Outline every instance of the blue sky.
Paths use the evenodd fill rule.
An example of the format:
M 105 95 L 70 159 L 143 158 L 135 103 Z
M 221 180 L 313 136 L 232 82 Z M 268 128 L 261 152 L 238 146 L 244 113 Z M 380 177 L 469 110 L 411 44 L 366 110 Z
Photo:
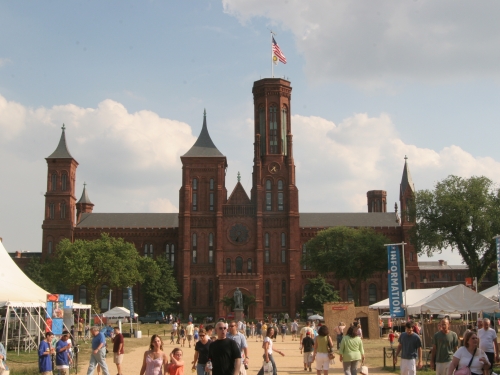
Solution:
M 203 108 L 207 109 L 209 130 L 216 145 L 228 158 L 227 189 L 232 191 L 239 170 L 246 190 L 250 190 L 252 157 L 252 83 L 271 74 L 269 28 L 277 33 L 276 38 L 289 63 L 275 67 L 275 76 L 285 76 L 292 82 L 292 126 L 301 212 L 358 212 L 366 210 L 366 190 L 387 189 L 389 210 L 394 210 L 405 154 L 408 158 L 416 189 L 432 188 L 435 182 L 453 173 L 462 176 L 485 175 L 497 182 L 500 170 L 498 140 L 500 26 L 496 19 L 500 4 L 491 0 L 476 4 L 465 1 L 416 1 L 397 4 L 388 1 L 274 0 L 225 0 L 221 1 L 99 1 L 0 2 L 0 176 L 0 234 L 8 250 L 40 251 L 46 172 L 45 158 L 56 148 L 62 123 L 66 124 L 69 149 L 80 164 L 77 174 L 77 199 L 85 180 L 96 212 L 175 212 L 181 175 L 179 156 L 188 150 L 201 130 Z M 459 262 L 455 255 L 443 254 L 439 257 Z

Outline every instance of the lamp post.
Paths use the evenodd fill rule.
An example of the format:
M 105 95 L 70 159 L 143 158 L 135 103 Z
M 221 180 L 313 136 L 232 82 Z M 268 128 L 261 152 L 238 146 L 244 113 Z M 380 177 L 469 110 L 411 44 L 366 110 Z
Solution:
M 180 303 L 181 302 L 177 301 L 177 319 L 179 322 L 180 318 L 179 320 L 180 310 Z

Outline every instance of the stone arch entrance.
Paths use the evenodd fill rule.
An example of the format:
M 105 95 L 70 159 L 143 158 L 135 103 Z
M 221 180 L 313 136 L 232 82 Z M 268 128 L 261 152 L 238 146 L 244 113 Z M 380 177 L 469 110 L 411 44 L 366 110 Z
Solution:
M 248 301 L 252 299 L 255 301 L 255 296 L 246 288 L 242 287 L 238 287 L 243 295 L 244 311 L 246 321 L 253 319 L 255 319 L 255 303 L 248 305 Z M 237 287 L 233 287 L 224 294 L 224 297 L 233 299 L 234 293 Z M 223 306 L 226 318 L 231 311 L 232 313 L 232 307 Z

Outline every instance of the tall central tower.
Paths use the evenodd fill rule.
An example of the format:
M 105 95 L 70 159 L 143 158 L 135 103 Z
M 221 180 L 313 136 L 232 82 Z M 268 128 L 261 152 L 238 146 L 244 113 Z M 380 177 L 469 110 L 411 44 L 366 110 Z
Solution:
M 300 244 L 298 190 L 295 184 L 295 170 L 290 115 L 292 89 L 289 81 L 277 78 L 267 78 L 255 82 L 253 88 L 255 125 L 254 130 L 255 137 L 254 150 L 253 182 L 251 196 L 256 207 L 257 249 L 257 261 L 263 272 L 264 285 L 257 298 L 257 303 L 262 299 L 264 310 L 271 311 L 285 308 L 290 311 L 294 311 L 301 296 L 300 285 Z

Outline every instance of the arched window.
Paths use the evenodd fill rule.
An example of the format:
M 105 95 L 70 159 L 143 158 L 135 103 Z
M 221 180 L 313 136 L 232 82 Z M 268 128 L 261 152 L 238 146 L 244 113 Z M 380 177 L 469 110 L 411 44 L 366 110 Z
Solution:
M 286 305 L 286 289 L 287 289 L 286 285 L 286 281 L 284 280 L 283 279 L 281 285 L 282 303 L 282 307 L 285 307 Z
M 283 189 L 284 183 L 283 185 L 283 180 L 278 180 L 278 193 L 277 197 L 278 207 L 278 211 L 283 211 L 284 209 L 284 194 Z
M 109 309 L 109 289 L 107 285 L 105 283 L 101 288 L 101 310 L 105 310 L 105 311 Z
M 272 154 L 277 154 L 278 152 L 278 147 L 277 114 L 277 108 L 274 104 L 269 107 L 269 153 Z
M 264 240 L 265 238 L 264 248 L 265 246 L 264 253 L 264 262 L 268 264 L 269 262 L 270 264 L 270 237 L 269 233 L 265 233 Z
M 259 117 L 260 137 L 261 135 L 260 140 L 261 156 L 266 154 L 266 127 L 265 110 L 263 106 L 262 106 L 260 107 L 259 108 Z
M 61 219 L 65 219 L 66 217 L 66 203 L 64 202 L 63 201 L 60 205 L 60 217 Z
M 302 259 L 303 263 L 302 268 L 304 270 L 308 269 L 308 267 L 305 260 L 306 260 L 307 253 L 307 249 L 306 244 L 303 244 L 302 249 Z
M 61 177 L 61 189 L 62 191 L 66 191 L 67 189 L 67 174 L 65 173 L 63 173 Z
M 232 259 L 228 258 L 226 260 L 226 273 L 231 273 L 231 260 Z
M 252 260 L 250 257 L 247 261 L 247 273 L 252 273 Z
M 243 265 L 243 258 L 238 256 L 235 261 L 236 273 L 242 273 Z
M 128 292 L 128 288 L 123 288 L 122 291 L 122 306 L 127 308 L 129 307 Z
M 270 306 L 270 284 L 269 280 L 266 280 L 265 283 L 265 304 L 266 306 Z
M 212 211 L 214 210 L 214 179 L 210 179 L 209 186 L 210 191 L 209 194 L 209 210 Z
M 371 284 L 369 285 L 368 296 L 368 300 L 369 304 L 373 304 L 377 302 L 377 288 L 375 284 Z
M 53 173 L 51 176 L 51 189 L 52 191 L 56 191 L 57 189 L 57 174 Z
M 195 306 L 196 306 L 197 302 L 197 283 L 195 279 L 193 279 L 192 282 L 192 287 L 191 291 L 192 299 L 192 305 Z
M 282 150 L 282 154 L 286 156 L 287 154 L 287 109 L 285 106 L 282 108 L 281 117 L 281 136 Z
M 193 211 L 197 211 L 197 206 L 198 208 L 197 201 L 197 191 L 198 185 L 197 180 L 196 178 L 192 180 L 192 209 Z
M 347 287 L 347 301 L 349 302 L 353 301 L 353 294 L 351 289 L 349 285 Z
M 412 261 L 413 261 L 413 252 L 410 252 L 409 255 L 409 260 Z
M 210 264 L 214 263 L 214 252 L 213 247 L 214 249 L 213 237 L 213 233 L 209 233 L 208 239 L 209 239 L 208 257 L 208 261 Z
M 50 219 L 54 219 L 55 217 L 55 205 L 54 203 L 50 203 L 49 206 L 49 217 Z
M 194 233 L 192 235 L 192 261 L 195 265 L 197 262 L 197 235 L 198 234 Z
M 271 180 L 266 180 L 265 187 L 266 185 L 266 211 L 271 211 L 272 209 L 272 184 Z
M 48 242 L 48 253 L 51 254 L 52 254 L 53 250 L 53 242 L 54 241 L 50 240 Z
M 144 256 L 147 257 L 153 258 L 154 249 L 153 248 L 153 244 L 148 244 L 148 243 L 144 245 Z
M 87 289 L 85 285 L 80 285 L 79 290 L 79 303 L 82 304 L 86 304 L 87 300 Z
M 214 280 L 210 279 L 208 285 L 208 306 L 213 306 L 213 281 Z

